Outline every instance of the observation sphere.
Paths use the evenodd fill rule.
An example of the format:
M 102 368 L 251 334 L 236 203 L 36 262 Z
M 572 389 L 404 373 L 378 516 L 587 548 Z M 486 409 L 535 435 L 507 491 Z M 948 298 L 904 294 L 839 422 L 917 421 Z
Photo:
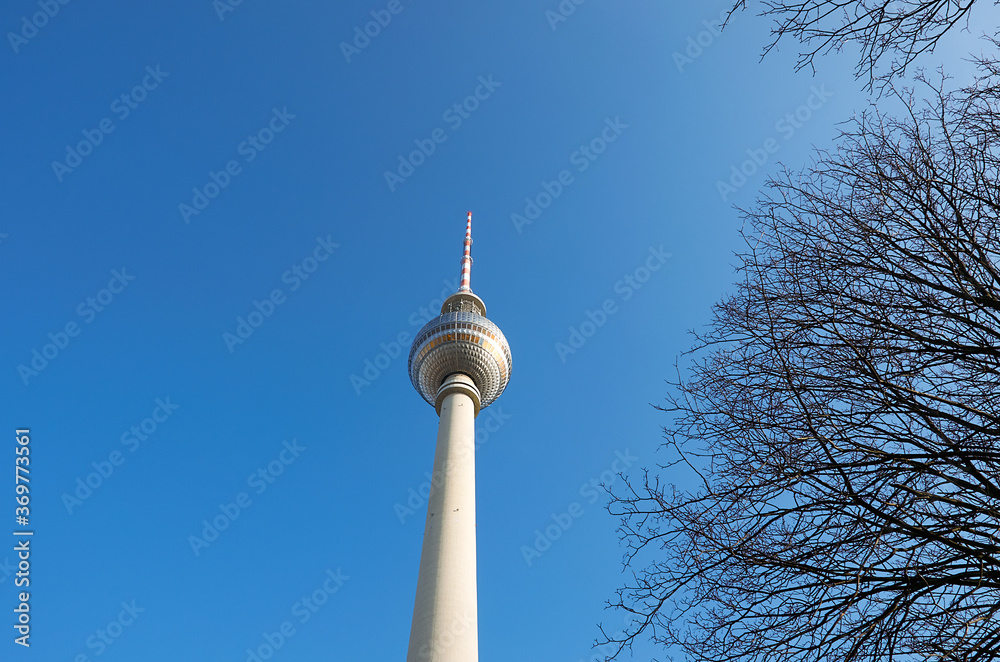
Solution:
M 480 393 L 481 406 L 486 407 L 499 397 L 509 382 L 512 366 L 512 358 L 508 342 L 498 327 L 484 315 L 485 307 L 480 298 L 468 291 L 450 296 L 442 307 L 442 314 L 428 322 L 417 334 L 412 345 L 408 361 L 409 376 L 414 387 L 429 404 L 434 405 L 439 387 L 448 375 L 461 373 L 471 377 Z

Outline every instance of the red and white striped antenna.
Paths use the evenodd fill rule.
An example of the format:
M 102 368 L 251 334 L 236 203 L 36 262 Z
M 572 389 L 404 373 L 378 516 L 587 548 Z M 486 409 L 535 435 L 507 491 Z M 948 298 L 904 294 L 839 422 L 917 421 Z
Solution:
M 467 215 L 467 224 L 464 242 L 464 253 L 461 262 L 461 271 L 460 284 L 458 293 L 467 292 L 471 293 L 471 267 L 472 263 L 471 252 L 471 245 L 472 243 L 471 232 L 472 212 L 470 210 Z

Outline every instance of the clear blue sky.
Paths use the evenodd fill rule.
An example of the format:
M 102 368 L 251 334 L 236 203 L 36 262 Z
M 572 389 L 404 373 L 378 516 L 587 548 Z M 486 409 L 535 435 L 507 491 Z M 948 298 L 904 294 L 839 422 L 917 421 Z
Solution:
M 465 210 L 474 210 L 473 286 L 511 343 L 515 367 L 507 392 L 479 418 L 478 489 L 480 660 L 589 660 L 599 621 L 614 631 L 622 619 L 602 607 L 622 580 L 615 524 L 592 485 L 625 456 L 632 476 L 669 458 L 656 452 L 665 418 L 649 405 L 662 401 L 675 361 L 731 282 L 740 221 L 733 204 L 749 204 L 778 159 L 795 167 L 836 134 L 836 124 L 865 106 L 850 54 L 824 58 L 817 75 L 793 73 L 794 44 L 758 62 L 770 25 L 743 12 L 720 37 L 706 29 L 727 3 L 585 2 L 557 22 L 558 1 L 456 4 L 445 9 L 423 2 L 243 2 L 236 6 L 203 0 L 127 4 L 10 0 L 0 13 L 4 98 L 0 256 L 7 318 L 2 327 L 3 521 L 14 530 L 14 429 L 31 428 L 32 648 L 15 646 L 9 610 L 15 607 L 13 535 L 0 553 L 0 603 L 6 614 L 0 659 L 133 661 L 202 660 L 242 662 L 288 624 L 272 660 L 403 660 L 407 644 L 424 520 L 421 490 L 432 464 L 437 418 L 408 383 L 405 353 L 426 309 L 458 276 Z M 929 60 L 956 61 L 973 43 L 966 34 Z M 754 155 L 767 161 L 742 183 L 730 171 Z M 345 51 L 368 22 L 388 18 L 375 35 Z M 554 519 L 572 524 L 554 540 L 539 540 Z M 205 541 L 203 520 L 217 519 L 227 528 Z M 586 323 L 609 300 L 601 327 Z M 642 644 L 634 659 L 649 660 L 657 651 Z

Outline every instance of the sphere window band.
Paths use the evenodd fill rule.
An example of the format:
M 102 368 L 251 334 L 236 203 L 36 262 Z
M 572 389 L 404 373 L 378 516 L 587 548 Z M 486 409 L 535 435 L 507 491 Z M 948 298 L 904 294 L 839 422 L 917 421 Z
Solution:
M 499 396 L 509 380 L 511 365 L 511 356 L 508 344 L 502 333 L 489 319 L 477 314 L 465 311 L 445 313 L 430 321 L 417 335 L 410 353 L 409 370 L 413 385 L 430 404 L 434 404 L 437 390 L 448 375 L 457 372 L 469 375 L 482 392 L 482 407 L 487 406 Z

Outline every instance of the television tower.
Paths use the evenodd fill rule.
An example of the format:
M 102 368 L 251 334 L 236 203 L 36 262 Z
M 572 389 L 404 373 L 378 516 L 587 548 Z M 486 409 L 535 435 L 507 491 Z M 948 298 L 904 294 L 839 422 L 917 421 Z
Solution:
M 471 291 L 471 226 L 472 212 L 468 212 L 459 290 L 444 301 L 440 315 L 426 324 L 416 335 L 408 359 L 410 381 L 425 400 L 434 406 L 440 419 L 410 637 L 406 662 L 478 662 L 478 645 L 475 495 L 475 416 L 503 393 L 511 374 L 512 362 L 509 344 L 498 327 L 486 317 L 485 303 Z

